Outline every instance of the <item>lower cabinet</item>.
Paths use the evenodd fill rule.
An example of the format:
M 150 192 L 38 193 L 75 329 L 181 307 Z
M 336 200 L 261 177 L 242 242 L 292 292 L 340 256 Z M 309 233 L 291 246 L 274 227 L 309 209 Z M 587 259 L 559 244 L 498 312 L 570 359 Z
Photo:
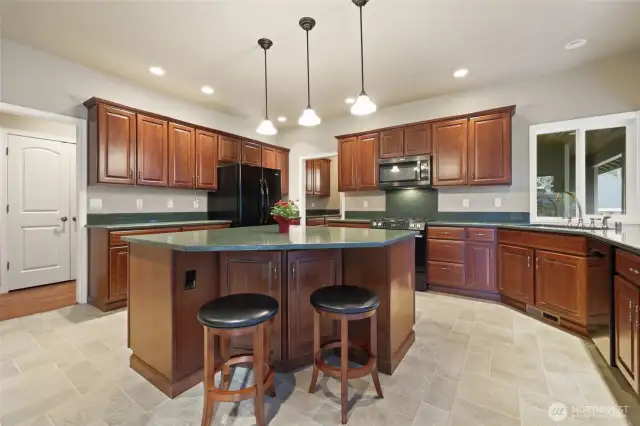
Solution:
M 615 351 L 616 355 L 615 359 L 617 365 L 625 377 L 638 392 L 638 381 L 639 356 L 638 323 L 639 317 L 638 308 L 640 305 L 640 289 L 622 277 L 618 275 L 614 277 L 614 300 L 615 322 Z
M 517 301 L 527 304 L 534 304 L 534 272 L 533 268 L 534 256 L 534 251 L 528 248 L 499 245 L 499 262 L 501 266 L 500 271 L 499 287 L 500 293 Z
M 342 254 L 340 250 L 311 250 L 307 251 L 292 251 L 288 253 L 287 273 L 289 282 L 288 307 L 288 322 L 289 326 L 288 347 L 288 358 L 307 364 L 313 359 L 313 314 L 314 310 L 309 301 L 311 295 L 315 290 L 327 286 L 340 285 L 342 281 Z M 335 324 L 331 321 L 323 318 L 321 325 L 321 335 L 323 342 L 336 337 Z
M 468 289 L 488 292 L 496 292 L 496 275 L 495 273 L 496 267 L 495 244 L 491 243 L 477 242 L 468 242 L 466 246 L 466 286 Z
M 128 245 L 123 246 L 109 248 L 109 278 L 108 299 L 112 301 L 126 300 L 128 287 Z

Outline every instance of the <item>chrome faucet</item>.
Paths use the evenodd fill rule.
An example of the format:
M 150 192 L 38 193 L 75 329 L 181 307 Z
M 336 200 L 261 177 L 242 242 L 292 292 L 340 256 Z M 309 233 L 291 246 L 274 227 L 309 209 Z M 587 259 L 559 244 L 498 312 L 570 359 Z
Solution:
M 578 210 L 578 220 L 577 227 L 584 226 L 583 216 L 583 212 L 582 207 L 575 194 L 571 192 L 567 191 L 561 191 L 556 197 L 556 201 L 559 201 L 560 199 L 561 194 L 566 194 L 570 196 L 575 202 Z M 571 221 L 571 217 L 569 217 L 569 225 Z
M 612 218 L 611 217 L 610 215 L 605 215 L 607 216 L 602 217 L 602 228 L 607 228 L 609 227 L 608 223 L 608 219 Z

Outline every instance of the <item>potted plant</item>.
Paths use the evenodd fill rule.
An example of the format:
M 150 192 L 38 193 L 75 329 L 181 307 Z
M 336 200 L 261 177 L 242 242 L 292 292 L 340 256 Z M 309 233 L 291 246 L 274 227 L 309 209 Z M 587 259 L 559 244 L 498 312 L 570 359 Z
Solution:
M 288 233 L 290 225 L 293 223 L 299 223 L 299 209 L 297 205 L 292 201 L 279 201 L 271 208 L 271 214 L 274 218 L 278 225 L 280 233 Z

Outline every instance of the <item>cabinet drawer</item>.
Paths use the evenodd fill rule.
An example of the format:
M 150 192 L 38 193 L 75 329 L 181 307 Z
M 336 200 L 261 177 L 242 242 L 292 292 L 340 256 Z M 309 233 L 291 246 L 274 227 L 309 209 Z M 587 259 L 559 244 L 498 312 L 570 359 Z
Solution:
M 465 274 L 464 265 L 444 262 L 428 261 L 428 283 L 431 284 L 444 285 L 458 287 L 465 287 Z
M 487 228 L 467 228 L 467 238 L 471 241 L 495 241 L 496 231 L 495 229 Z
M 498 234 L 499 238 L 499 243 L 514 246 L 520 246 L 569 254 L 575 254 L 585 256 L 589 254 L 586 237 L 566 234 L 528 231 L 510 230 L 501 229 Z
M 323 218 L 307 218 L 306 221 L 306 225 L 309 226 L 324 226 L 325 224 L 325 219 Z
M 465 228 L 448 227 L 428 227 L 428 238 L 440 239 L 465 240 Z
M 441 240 L 428 239 L 428 248 L 427 255 L 429 260 L 445 262 L 460 263 L 464 263 L 465 253 L 465 241 Z
M 619 249 L 616 249 L 616 257 L 615 261 L 616 267 L 616 272 L 622 275 L 634 284 L 640 286 L 640 257 Z
M 110 246 L 123 245 L 127 243 L 120 238 L 126 236 L 139 235 L 152 234 L 163 233 L 180 232 L 182 228 L 174 227 L 170 228 L 162 228 L 144 229 L 121 231 L 110 232 Z

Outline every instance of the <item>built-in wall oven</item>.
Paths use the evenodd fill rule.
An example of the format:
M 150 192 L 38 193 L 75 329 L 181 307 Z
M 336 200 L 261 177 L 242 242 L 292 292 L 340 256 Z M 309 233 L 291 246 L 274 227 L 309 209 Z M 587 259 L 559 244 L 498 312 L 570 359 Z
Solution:
M 431 187 L 431 157 L 427 154 L 422 156 L 413 156 L 379 160 L 379 189 Z

